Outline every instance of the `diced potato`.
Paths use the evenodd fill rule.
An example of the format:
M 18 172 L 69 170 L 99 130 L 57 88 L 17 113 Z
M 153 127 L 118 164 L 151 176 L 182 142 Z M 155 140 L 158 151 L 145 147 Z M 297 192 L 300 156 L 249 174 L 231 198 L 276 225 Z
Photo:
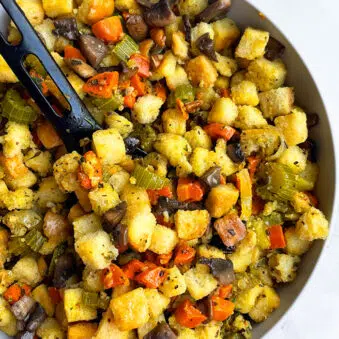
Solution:
M 215 152 L 211 151 L 208 151 L 208 150 L 204 148 L 198 147 L 199 148 L 195 148 L 191 156 L 190 161 L 192 168 L 194 174 L 199 177 L 201 176 L 214 165 L 215 165 L 216 156 Z
M 189 84 L 188 78 L 187 74 L 185 70 L 182 66 L 178 65 L 175 68 L 174 73 L 169 76 L 166 76 L 166 83 L 168 88 L 173 91 L 174 90 L 179 86 L 187 84 Z
M 148 322 L 149 318 L 149 311 L 148 300 L 146 296 L 143 288 L 138 288 L 134 290 L 112 300 L 110 304 L 110 307 L 113 313 L 115 321 L 119 330 L 124 331 L 131 330 L 139 327 L 143 325 Z
M 246 75 L 247 80 L 254 82 L 260 91 L 268 91 L 280 87 L 284 84 L 287 72 L 284 63 L 279 59 L 272 61 L 270 61 L 262 57 L 255 60 L 251 62 L 249 66 Z
M 26 149 L 31 145 L 32 137 L 28 125 L 20 124 L 15 122 L 9 121 L 6 125 L 6 133 L 3 140 L 4 141 L 3 146 L 3 153 L 6 158 L 11 158 L 17 156 L 21 156 L 21 151 Z
M 54 18 L 59 16 L 71 14 L 73 10 L 73 1 L 71 0 L 62 0 L 64 1 L 56 0 L 42 0 L 43 4 L 43 8 L 47 16 Z
M 285 233 L 286 247 L 288 254 L 293 255 L 300 256 L 308 251 L 312 243 L 311 241 L 301 239 L 298 235 L 295 228 L 293 227 L 289 227 Z
M 290 113 L 293 107 L 294 99 L 294 89 L 291 87 L 280 87 L 282 88 L 273 89 L 259 94 L 260 104 L 261 109 L 265 118 L 269 118 L 272 119 L 278 116 L 282 115 L 286 115 Z
M 58 322 L 53 318 L 47 318 L 38 328 L 36 333 L 40 338 L 45 339 L 65 339 L 66 337 L 65 333 L 64 332 Z
M 160 109 L 163 104 L 163 103 L 162 99 L 154 95 L 149 94 L 144 96 L 138 98 L 138 99 L 133 108 L 132 114 L 134 119 L 138 121 L 139 123 L 144 124 L 148 124 L 154 122 L 158 116 L 160 112 Z
M 182 294 L 185 293 L 187 287 L 186 284 L 184 276 L 181 273 L 177 266 L 175 266 L 167 270 L 167 275 L 165 281 L 160 285 L 159 290 L 167 297 L 171 298 Z
M 47 176 L 47 174 L 51 172 L 52 168 L 52 157 L 50 152 L 46 151 L 40 151 L 36 154 L 33 154 L 29 152 L 28 153 L 25 157 L 25 161 L 24 161 L 26 166 L 36 172 L 41 176 L 43 177 Z
M 264 31 L 249 27 L 246 28 L 236 49 L 235 54 L 237 57 L 244 58 L 249 60 L 253 60 L 259 57 L 262 57 L 265 53 L 265 49 L 269 39 L 269 33 Z
M 220 98 L 215 101 L 215 102 L 208 116 L 208 122 L 212 122 L 221 123 L 226 125 L 230 125 L 234 122 L 238 115 L 238 109 L 234 102 L 229 98 Z
M 5 181 L 7 185 L 11 190 L 15 190 L 21 188 L 29 188 L 33 186 L 37 183 L 37 178 L 35 174 L 31 171 L 29 169 L 26 173 L 21 176 L 17 178 L 15 178 L 11 176 L 7 176 L 5 177 Z
M 80 323 L 74 324 L 68 327 L 68 338 L 71 339 L 92 339 L 96 332 L 98 327 L 97 324 L 93 323 L 88 323 L 82 322 L 84 323 Z
M 73 223 L 74 233 L 74 237 L 75 241 L 79 240 L 81 237 L 87 234 L 102 230 L 101 222 L 100 217 L 93 213 L 85 215 L 75 219 Z
M 192 240 L 201 237 L 205 232 L 210 222 L 210 218 L 209 213 L 205 210 L 198 210 L 190 211 L 178 210 L 174 217 L 175 221 L 175 225 L 179 238 L 185 240 Z
M 296 174 L 300 173 L 305 170 L 307 161 L 307 156 L 301 148 L 297 146 L 291 146 L 285 150 L 277 161 L 278 162 L 287 166 Z
M 4 58 L 0 54 L 0 83 L 14 83 L 18 82 L 18 80 L 16 76 L 7 63 Z
M 170 302 L 170 298 L 166 296 L 161 293 L 156 289 L 145 289 L 144 291 L 149 307 L 150 318 L 156 318 L 160 316 L 168 306 Z
M 294 280 L 296 276 L 296 273 L 300 259 L 298 256 L 294 256 L 286 254 L 276 253 L 270 257 L 268 263 L 271 270 L 271 274 L 275 279 L 278 283 L 282 282 L 286 283 Z
M 127 119 L 121 115 L 115 112 L 110 112 L 105 115 L 105 121 L 106 125 L 110 128 L 114 128 L 119 131 L 119 132 L 123 138 L 126 138 L 133 130 L 133 124 Z
M 204 55 L 199 56 L 190 60 L 186 66 L 186 70 L 188 74 L 189 79 L 191 80 L 193 85 L 205 88 L 212 87 L 214 84 L 218 76 L 218 74 L 212 62 Z
M 178 237 L 175 231 L 165 226 L 163 226 L 159 224 L 155 225 L 150 246 L 149 249 L 155 253 L 160 254 L 167 254 L 171 252 L 175 247 L 178 242 Z
M 277 128 L 281 130 L 284 136 L 286 142 L 289 147 L 294 146 L 305 141 L 308 138 L 307 120 L 306 114 L 300 110 L 293 110 L 291 114 L 286 115 L 275 118 L 274 122 Z
M 207 265 L 197 264 L 196 267 L 189 269 L 184 275 L 187 288 L 191 296 L 196 300 L 201 299 L 208 295 L 217 287 L 218 283 L 211 273 L 209 273 L 209 268 Z
M 196 45 L 196 41 L 203 35 L 207 33 L 209 34 L 209 38 L 213 40 L 214 36 L 214 32 L 211 25 L 207 23 L 203 22 L 201 22 L 191 29 L 191 50 L 194 55 L 197 55 L 201 54 L 200 50 L 198 49 Z
M 195 126 L 193 129 L 185 133 L 184 137 L 189 143 L 193 150 L 194 149 L 199 147 L 204 148 L 210 150 L 212 147 L 212 143 L 211 139 L 205 131 L 199 126 Z
M 225 259 L 226 257 L 225 253 L 223 251 L 216 247 L 209 245 L 208 245 L 202 244 L 204 245 L 200 245 L 197 249 L 197 253 L 199 257 L 212 258 L 218 258 Z
M 329 230 L 329 224 L 326 218 L 322 212 L 316 208 L 312 207 L 302 215 L 296 224 L 296 234 L 301 238 L 299 239 L 305 240 L 312 241 L 316 239 L 324 239 L 328 236 Z
M 111 164 L 109 165 L 117 164 L 123 160 L 126 154 L 125 144 L 118 130 L 114 128 L 110 128 L 105 130 L 101 130 L 94 132 L 92 137 L 93 139 L 93 146 L 95 151 L 97 155 L 100 159 L 103 164 Z
M 102 269 L 106 268 L 118 255 L 118 251 L 112 243 L 110 237 L 106 232 L 101 230 L 86 234 L 76 241 L 75 245 L 75 249 L 78 254 L 85 264 L 89 266 L 92 270 Z
M 232 99 L 237 105 L 242 105 L 257 106 L 259 103 L 259 99 L 258 94 L 255 83 L 245 80 L 236 85 L 231 87 Z
M 254 306 L 258 297 L 260 296 L 263 291 L 263 287 L 257 285 L 243 291 L 238 295 L 235 302 L 235 306 L 237 310 L 241 313 L 245 314 L 251 311 L 251 310 Z
M 193 18 L 204 10 L 208 5 L 208 0 L 193 0 L 195 1 L 189 0 L 180 0 L 178 3 L 178 7 L 180 15 L 187 15 L 191 18 Z
M 173 33 L 172 38 L 172 48 L 173 54 L 181 60 L 187 60 L 188 58 L 189 45 L 187 41 L 186 43 L 185 36 L 181 31 L 178 31 Z
M 20 282 L 25 283 L 31 286 L 34 286 L 42 280 L 42 277 L 40 273 L 37 261 L 32 257 L 28 256 L 26 256 L 17 261 L 17 262 L 12 269 L 13 274 L 16 280 Z
M 0 322 L 0 330 L 10 336 L 14 336 L 18 333 L 17 326 L 17 320 L 14 315 L 10 310 L 10 306 L 5 299 L 1 296 L 0 297 L 0 315 L 1 313 Z
M 208 211 L 213 218 L 219 218 L 227 214 L 233 207 L 236 203 L 239 197 L 239 192 L 233 184 L 229 183 L 224 185 L 220 185 L 212 188 L 208 195 L 205 205 Z
M 88 267 L 85 267 L 82 274 L 83 286 L 86 291 L 95 292 L 99 292 L 104 291 L 104 286 L 102 280 L 102 271 L 100 270 L 92 270 Z
M 52 300 L 49 293 L 46 284 L 42 284 L 38 286 L 32 291 L 32 296 L 34 300 L 38 302 L 43 308 L 49 317 L 53 317 L 55 309 L 55 305 Z
M 251 310 L 248 315 L 256 322 L 261 322 L 267 319 L 270 314 L 276 309 L 279 307 L 280 303 L 280 298 L 279 296 L 274 289 L 268 286 L 264 286 L 263 290 L 261 294 L 258 298 L 255 305 Z
M 238 106 L 238 114 L 237 118 L 234 122 L 233 124 L 234 126 L 243 130 L 247 129 L 262 128 L 268 125 L 268 124 L 266 120 L 263 116 L 261 111 L 258 109 L 252 106 Z
M 233 59 L 219 54 L 220 53 L 216 53 L 218 62 L 213 62 L 214 65 L 217 70 L 221 75 L 226 77 L 230 77 L 237 71 L 238 67 L 236 60 Z
M 94 212 L 99 215 L 102 215 L 110 209 L 115 207 L 116 206 L 120 203 L 119 195 L 114 190 L 110 184 L 103 183 L 102 185 L 91 191 L 88 195 L 90 201 Z
M 212 27 L 214 32 L 215 37 L 214 35 L 215 48 L 217 52 L 221 51 L 225 48 L 227 48 L 234 44 L 234 43 L 238 38 L 240 36 L 240 32 L 234 21 L 228 18 L 223 18 L 225 19 L 218 20 L 212 23 Z
M 162 119 L 163 128 L 165 133 L 171 133 L 173 134 L 184 135 L 186 131 L 186 121 L 183 116 L 178 110 L 174 108 L 175 109 L 168 109 L 164 112 L 163 113 L 161 117 Z
M 35 29 L 38 33 L 46 47 L 49 51 L 53 51 L 54 50 L 54 46 L 57 38 L 54 34 L 53 32 L 55 28 L 53 21 L 53 20 L 49 19 L 46 19 L 40 24 L 36 26 L 35 25 Z M 49 0 L 45 0 L 45 2 L 48 2 Z M 64 0 L 67 1 L 71 1 L 69 0 Z M 52 1 L 54 1 L 55 0 L 50 0 Z
M 41 182 L 39 186 L 39 188 L 36 194 L 36 200 L 39 206 L 42 208 L 52 207 L 55 204 L 64 202 L 67 198 L 67 195 L 62 191 L 60 189 L 55 179 L 51 175 L 51 177 L 44 178 Z
M 306 193 L 302 192 L 298 192 L 294 194 L 292 198 L 291 203 L 294 209 L 297 213 L 304 213 L 308 211 L 312 206 L 312 204 L 310 198 Z

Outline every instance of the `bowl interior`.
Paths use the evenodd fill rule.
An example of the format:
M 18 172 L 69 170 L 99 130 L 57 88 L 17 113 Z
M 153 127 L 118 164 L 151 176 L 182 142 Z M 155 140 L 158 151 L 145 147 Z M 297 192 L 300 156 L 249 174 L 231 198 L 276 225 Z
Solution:
M 229 16 L 242 28 L 249 26 L 263 29 L 269 31 L 271 35 L 283 43 L 286 47 L 284 59 L 288 69 L 288 75 L 287 84 L 291 86 L 295 87 L 296 103 L 308 112 L 317 112 L 320 118 L 320 124 L 311 131 L 311 137 L 316 141 L 318 153 L 317 160 L 320 165 L 320 174 L 316 190 L 316 192 L 321 204 L 321 208 L 327 217 L 331 219 L 333 207 L 335 191 L 335 162 L 333 141 L 328 117 L 322 100 L 319 92 L 309 71 L 292 45 L 273 23 L 266 19 L 261 18 L 257 9 L 250 4 L 245 0 L 234 0 Z M 309 252 L 304 256 L 298 272 L 297 279 L 291 284 L 286 285 L 280 288 L 279 293 L 281 297 L 281 303 L 280 308 L 273 313 L 268 320 L 254 327 L 253 339 L 261 338 L 279 321 L 296 299 L 309 278 L 324 246 L 324 242 L 319 241 L 314 244 Z M 0 5 L 0 30 L 4 33 L 8 21 L 3 10 Z M 1 332 L 0 338 L 5 338 Z

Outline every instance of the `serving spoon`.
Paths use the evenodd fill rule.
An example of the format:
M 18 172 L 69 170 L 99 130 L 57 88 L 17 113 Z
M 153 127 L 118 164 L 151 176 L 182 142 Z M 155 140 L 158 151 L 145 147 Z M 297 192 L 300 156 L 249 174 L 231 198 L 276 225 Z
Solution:
M 101 129 L 100 125 L 96 122 L 83 103 L 54 60 L 18 5 L 15 0 L 0 0 L 0 3 L 14 22 L 22 35 L 22 40 L 19 44 L 14 46 L 9 43 L 1 31 L 0 34 L 0 52 L 19 80 L 25 87 L 40 109 L 43 114 L 52 124 L 63 141 L 68 151 L 76 150 L 80 150 L 80 139 L 91 136 L 94 131 Z M 68 103 L 70 108 L 61 116 L 57 113 L 45 96 L 44 96 L 39 87 L 31 77 L 24 65 L 25 58 L 31 54 L 36 56 L 40 61 L 51 78 L 64 96 Z

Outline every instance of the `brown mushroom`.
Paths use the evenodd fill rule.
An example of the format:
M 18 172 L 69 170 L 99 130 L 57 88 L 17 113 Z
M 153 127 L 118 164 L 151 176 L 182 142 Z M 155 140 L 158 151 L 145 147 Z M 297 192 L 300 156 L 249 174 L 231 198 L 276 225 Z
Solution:
M 108 52 L 108 49 L 104 43 L 104 42 L 91 35 L 85 34 L 86 35 L 81 35 L 79 42 L 80 48 L 82 52 L 85 57 L 94 68 L 98 67 L 101 62 L 104 58 Z
M 199 261 L 200 263 L 205 264 L 209 266 L 212 274 L 222 285 L 227 285 L 231 283 L 235 280 L 235 276 L 232 261 L 228 259 L 216 258 L 208 258 L 202 257 Z
M 196 17 L 196 21 L 199 22 L 201 21 L 209 23 L 211 21 L 219 18 L 225 15 L 228 11 L 231 5 L 231 0 L 217 0 L 211 4 L 204 10 L 199 14 Z
M 148 31 L 148 27 L 143 18 L 141 15 L 131 15 L 127 18 L 126 23 L 126 27 L 130 35 L 131 35 L 134 40 L 138 41 L 138 42 L 143 40 L 147 37 Z
M 176 17 L 174 13 L 171 8 L 168 0 L 160 0 L 160 1 L 149 8 L 145 8 L 144 13 L 144 17 L 146 22 L 149 26 L 158 27 L 164 27 L 174 22 L 174 21 Z
M 151 331 L 144 336 L 144 339 L 176 339 L 177 337 L 168 324 L 164 323 L 160 323 Z
M 52 32 L 58 36 L 62 36 L 70 40 L 76 40 L 78 39 L 80 34 L 79 33 L 76 20 L 74 17 L 68 17 L 66 18 L 62 18 L 54 20 L 54 22 L 55 30 Z
M 285 47 L 281 42 L 274 38 L 270 36 L 266 47 L 265 58 L 266 58 L 271 61 L 272 61 L 283 56 L 285 49 Z
M 92 77 L 97 74 L 97 71 L 92 67 L 83 61 L 83 60 L 75 58 L 65 58 L 65 63 L 76 73 L 81 77 L 85 79 L 91 78 Z
M 127 203 L 124 201 L 120 203 L 120 204 L 113 208 L 108 211 L 103 215 L 102 224 L 104 230 L 109 233 L 113 232 L 115 228 L 120 222 L 124 216 L 126 212 L 127 208 Z
M 211 59 L 216 62 L 218 62 L 218 61 L 215 49 L 214 42 L 210 37 L 209 33 L 206 33 L 202 35 L 196 40 L 196 45 L 197 47 L 200 51 L 201 52 Z

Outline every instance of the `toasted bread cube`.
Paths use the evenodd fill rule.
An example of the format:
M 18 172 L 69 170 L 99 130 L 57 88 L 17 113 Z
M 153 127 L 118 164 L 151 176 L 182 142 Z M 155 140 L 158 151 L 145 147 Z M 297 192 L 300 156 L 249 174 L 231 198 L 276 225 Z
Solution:
M 159 80 L 163 78 L 164 77 L 169 77 L 174 74 L 177 62 L 176 58 L 171 51 L 167 51 L 164 55 L 164 56 L 160 65 L 159 66 L 153 74 L 151 78 L 151 80 Z
M 198 148 L 194 149 L 192 156 L 191 154 L 190 162 L 192 166 L 193 173 L 199 177 L 201 176 L 207 171 L 214 165 L 215 165 L 216 156 L 215 152 L 211 151 L 206 150 L 208 149 L 198 147 Z
M 324 239 L 328 236 L 329 230 L 329 224 L 326 218 L 322 212 L 316 208 L 312 207 L 306 212 L 302 215 L 296 224 L 296 232 L 300 239 L 311 241 L 318 239 Z
M 216 100 L 208 116 L 208 122 L 213 123 L 211 122 L 221 123 L 226 125 L 230 125 L 234 122 L 238 115 L 238 109 L 234 102 L 229 98 L 223 98 L 223 97 Z
M 115 207 L 116 206 L 120 203 L 120 200 L 118 194 L 114 190 L 110 184 L 105 183 L 101 186 L 103 187 L 98 187 L 90 192 L 88 195 L 90 201 L 94 212 L 99 215 L 102 215 L 110 209 Z
M 144 290 L 144 291 L 149 307 L 150 318 L 156 318 L 160 316 L 165 310 L 169 304 L 170 302 L 170 298 L 161 293 L 156 289 L 148 289 L 148 288 Z
M 37 336 L 41 338 L 58 339 L 63 339 L 67 338 L 61 326 L 56 319 L 52 318 L 48 318 L 44 320 L 44 321 L 38 328 L 36 332 Z
M 286 243 L 286 247 L 288 254 L 293 255 L 300 256 L 308 251 L 312 243 L 311 241 L 301 239 L 298 235 L 296 231 L 296 228 L 293 227 L 289 227 L 284 234 L 285 236 Z
M 208 5 L 208 0 L 180 0 L 178 3 L 178 7 L 180 15 L 187 15 L 191 18 L 193 18 L 204 10 Z
M 104 165 L 106 164 L 111 165 L 116 164 L 120 162 L 125 158 L 126 152 L 125 145 L 123 140 L 118 130 L 114 128 L 110 128 L 105 130 L 100 130 L 93 133 L 93 146 L 96 153 L 99 158 Z
M 68 326 L 68 332 L 67 334 L 69 339 L 89 339 L 93 338 L 98 328 L 97 324 L 93 323 L 89 323 L 84 322 L 80 323 L 79 323 Z
M 86 234 L 76 241 L 75 245 L 75 249 L 78 254 L 85 264 L 89 266 L 92 270 L 102 269 L 106 268 L 118 255 L 118 251 L 112 243 L 110 237 L 106 232 L 101 230 Z
M 201 22 L 191 29 L 191 50 L 194 55 L 200 55 L 201 53 L 199 49 L 198 49 L 196 45 L 196 41 L 203 35 L 207 33 L 209 34 L 209 38 L 213 40 L 214 36 L 214 32 L 212 27 L 209 23 Z
M 218 20 L 212 23 L 212 27 L 214 32 L 215 37 L 214 35 L 215 48 L 217 52 L 221 51 L 225 48 L 227 48 L 234 44 L 234 42 L 238 39 L 240 35 L 240 31 L 238 27 L 236 25 L 234 21 L 228 18 L 223 18 L 225 19 Z
M 57 37 L 55 36 L 53 32 L 55 28 L 54 24 L 52 19 L 47 18 L 40 24 L 35 26 L 35 29 L 41 38 L 46 47 L 50 52 L 54 51 L 54 47 L 56 42 Z M 50 0 L 46 0 L 46 2 L 48 1 Z
M 218 62 L 213 62 L 214 65 L 217 70 L 221 75 L 226 77 L 230 77 L 237 71 L 238 67 L 236 60 L 233 59 L 219 54 L 220 53 L 216 53 Z
M 143 288 L 138 288 L 134 290 L 116 298 L 111 300 L 110 307 L 114 315 L 114 319 L 119 330 L 124 331 L 135 329 L 143 325 L 148 322 L 149 318 L 149 311 L 148 300 L 146 296 Z
M 286 149 L 281 155 L 277 161 L 278 162 L 287 166 L 296 174 L 300 173 L 305 170 L 307 161 L 307 155 L 300 147 L 296 146 L 291 146 Z
M 121 195 L 121 200 L 127 202 L 127 207 L 126 220 L 130 216 L 134 216 L 135 214 L 143 212 L 148 213 L 151 211 L 151 207 L 148 195 L 146 189 L 142 188 L 138 186 L 127 183 L 124 188 Z
M 142 12 L 142 11 L 139 5 L 136 0 L 109 0 L 112 1 L 114 4 L 116 9 L 121 12 L 128 12 L 131 14 L 141 14 Z
M 210 218 L 209 213 L 205 210 L 198 210 L 190 211 L 178 210 L 175 215 L 175 224 L 178 235 L 180 239 L 187 240 L 192 240 L 201 237 L 205 232 L 210 222 Z
M 233 75 L 231 79 L 230 86 L 233 87 L 237 85 L 243 81 L 246 80 L 246 70 L 240 70 Z
M 28 170 L 26 173 L 21 176 L 16 178 L 9 176 L 5 176 L 5 181 L 7 185 L 11 190 L 15 190 L 21 188 L 29 188 L 33 186 L 37 183 L 37 177 L 32 171 Z
M 184 137 L 189 143 L 193 150 L 194 149 L 199 147 L 204 148 L 210 150 L 212 147 L 212 143 L 211 139 L 205 131 L 199 126 L 195 126 L 193 129 L 185 133 Z
M 252 287 L 241 291 L 236 299 L 235 306 L 238 311 L 244 314 L 250 312 L 252 308 L 253 308 L 255 304 L 257 299 L 262 292 L 264 288 L 258 285 L 256 285 Z
M 284 84 L 287 72 L 286 68 L 283 62 L 279 59 L 272 61 L 270 61 L 262 57 L 252 61 L 249 65 L 246 75 L 247 80 L 254 82 L 260 91 L 268 91 L 280 87 Z
M 226 141 L 223 139 L 218 139 L 217 142 L 215 149 L 216 157 L 216 164 L 221 167 L 221 174 L 228 176 L 238 171 L 244 167 L 243 163 L 237 164 L 232 161 L 228 156 L 226 152 Z
M 41 176 L 43 177 L 47 176 L 47 174 L 51 172 L 52 168 L 52 156 L 50 152 L 48 151 L 40 151 L 36 153 L 32 151 L 32 153 L 28 152 L 25 157 L 25 165 L 29 168 L 36 172 Z
M 46 208 L 52 204 L 61 203 L 67 200 L 67 195 L 62 191 L 60 189 L 56 181 L 53 176 L 45 178 L 40 182 L 39 188 L 36 194 L 36 199 L 38 206 L 42 208 Z
M 75 219 L 73 223 L 74 233 L 74 237 L 75 241 L 76 241 L 86 234 L 92 233 L 97 231 L 102 230 L 101 221 L 99 216 L 93 213 L 85 215 Z
M 286 254 L 274 253 L 269 259 L 268 263 L 271 270 L 271 274 L 275 279 L 279 283 L 283 282 L 285 283 L 293 281 L 296 277 L 296 273 L 300 259 L 298 256 L 294 256 Z
M 171 298 L 182 294 L 185 293 L 187 287 L 186 284 L 184 276 L 181 273 L 177 266 L 175 266 L 167 270 L 167 275 L 165 281 L 160 285 L 159 290 L 167 297 Z
M 105 115 L 105 122 L 109 128 L 114 128 L 119 131 L 119 132 L 123 138 L 126 138 L 133 130 L 133 124 L 127 119 L 121 115 L 115 112 L 110 112 Z
M 54 18 L 59 16 L 71 14 L 73 10 L 73 1 L 71 0 L 61 0 L 63 1 L 57 0 L 42 0 L 43 6 L 43 8 L 47 16 Z
M 45 15 L 43 6 L 41 0 L 17 0 L 16 2 L 23 11 L 25 15 L 29 21 L 32 25 L 33 26 L 40 24 L 43 20 Z
M 185 36 L 181 31 L 178 31 L 173 33 L 172 38 L 172 48 L 173 54 L 177 57 L 182 60 L 186 60 L 188 59 L 189 45 L 187 41 L 186 43 Z
M 149 249 L 154 252 L 158 254 L 167 254 L 171 252 L 175 247 L 178 242 L 178 237 L 175 231 L 165 226 L 163 226 L 158 224 L 154 226 L 154 230 L 152 236 L 151 243 Z
M 11 308 L 7 301 L 1 296 L 0 299 L 0 312 L 1 316 L 0 321 L 0 330 L 10 336 L 14 336 L 18 333 L 17 326 L 17 320 L 14 315 L 11 311 Z
M 238 106 L 238 114 L 237 118 L 234 122 L 233 124 L 234 126 L 243 130 L 249 129 L 262 128 L 263 128 L 268 125 L 267 121 L 266 120 L 263 116 L 261 111 L 253 106 L 248 106 L 244 105 L 242 106 Z
M 160 109 L 163 104 L 163 103 L 162 99 L 154 95 L 149 94 L 144 96 L 138 98 L 138 99 L 133 108 L 132 114 L 134 119 L 138 121 L 139 123 L 144 124 L 148 124 L 154 122 L 158 116 L 160 112 Z
M 163 113 L 161 117 L 162 119 L 163 128 L 165 133 L 169 133 L 181 135 L 184 135 L 186 131 L 186 121 L 182 114 L 178 110 L 174 108 L 175 109 L 168 109 L 164 112 Z
M 230 78 L 228 77 L 223 76 L 219 76 L 216 81 L 215 84 L 215 88 L 218 89 L 225 89 L 229 88 L 230 82 Z
M 210 245 L 208 245 L 203 244 L 199 246 L 197 250 L 197 253 L 199 257 L 211 258 L 215 258 L 226 259 L 226 256 L 224 252 L 218 248 Z
M 304 213 L 308 211 L 312 206 L 312 204 L 310 198 L 307 193 L 301 192 L 296 192 L 293 196 L 291 202 L 291 204 L 296 212 L 299 213 Z
M 257 106 L 259 103 L 259 99 L 258 94 L 255 83 L 245 80 L 236 85 L 231 87 L 232 100 L 238 105 L 242 105 Z
M 168 88 L 173 91 L 174 90 L 179 86 L 187 84 L 189 84 L 188 78 L 187 74 L 185 70 L 182 66 L 178 65 L 175 68 L 174 73 L 169 76 L 166 77 L 166 83 Z
M 32 296 L 34 300 L 38 302 L 43 308 L 47 314 L 48 316 L 53 317 L 55 309 L 55 305 L 52 300 L 47 288 L 46 284 L 42 284 L 38 286 L 32 291 Z
M 18 80 L 16 76 L 11 69 L 1 54 L 0 57 L 0 82 L 3 83 L 14 83 L 18 82 Z
M 9 158 L 22 155 L 22 150 L 26 150 L 30 145 L 32 140 L 32 136 L 29 129 L 29 126 L 12 121 L 8 121 L 6 125 L 6 133 L 3 140 L 4 141 L 3 146 L 3 150 L 4 156 Z M 1 64 L 1 58 L 0 61 Z
M 260 103 L 260 107 L 262 111 L 265 118 L 273 119 L 274 118 L 281 115 L 286 115 L 290 113 L 293 107 L 294 99 L 294 91 L 292 87 L 282 87 L 277 89 L 273 89 L 259 94 Z
M 97 312 L 95 308 L 84 304 L 83 301 L 83 296 L 84 290 L 80 288 L 76 288 L 72 289 L 66 289 L 64 292 L 64 307 L 66 315 L 68 322 L 85 321 L 95 319 L 97 316 Z
M 170 48 L 172 44 L 172 37 L 175 32 L 182 31 L 183 24 L 182 20 L 183 21 L 181 16 L 177 16 L 173 21 L 171 24 L 164 26 L 166 38 L 166 46 Z M 123 1 L 125 0 L 120 0 Z
M 208 211 L 213 218 L 219 218 L 227 214 L 233 207 L 237 201 L 239 196 L 239 192 L 233 184 L 229 183 L 224 185 L 220 185 L 216 187 L 213 187 L 209 193 L 205 204 Z
M 265 53 L 265 49 L 269 39 L 269 33 L 264 31 L 249 27 L 246 28 L 236 49 L 235 54 L 238 57 L 250 60 L 253 60 L 259 57 L 262 57 Z
M 218 76 L 218 74 L 212 62 L 204 55 L 199 56 L 190 60 L 186 66 L 186 70 L 189 78 L 192 82 L 194 86 L 198 86 L 206 88 L 213 86 Z
M 302 111 L 296 109 L 291 112 L 293 113 L 275 118 L 274 122 L 276 126 L 281 130 L 284 136 L 286 142 L 289 147 L 294 146 L 303 142 L 307 140 L 308 135 L 307 120 L 306 114 Z
M 38 263 L 37 262 L 34 258 L 29 256 L 25 256 L 18 261 L 17 262 L 12 269 L 12 272 L 16 280 L 22 283 L 29 284 L 27 285 L 34 286 L 42 280 L 42 277 L 39 271 Z
M 218 283 L 217 281 L 209 271 L 209 267 L 207 265 L 197 264 L 196 267 L 189 269 L 184 275 L 188 291 L 195 300 L 201 299 L 208 295 L 217 287 Z

